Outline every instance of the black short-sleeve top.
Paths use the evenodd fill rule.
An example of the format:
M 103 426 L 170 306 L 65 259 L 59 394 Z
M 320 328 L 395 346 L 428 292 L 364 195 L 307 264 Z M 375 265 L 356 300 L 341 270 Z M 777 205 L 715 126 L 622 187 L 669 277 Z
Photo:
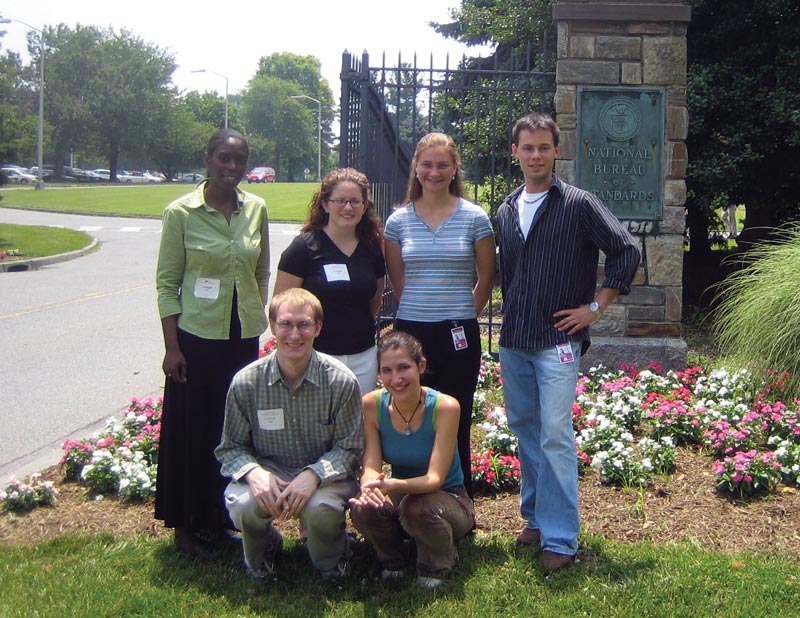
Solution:
M 370 302 L 377 290 L 377 280 L 385 276 L 385 261 L 380 247 L 361 241 L 350 257 L 343 253 L 322 229 L 299 234 L 281 255 L 278 269 L 292 275 L 303 279 L 302 287 L 318 297 L 323 307 L 324 317 L 322 330 L 314 345 L 315 349 L 324 353 L 340 355 L 362 352 L 375 344 L 375 325 L 370 309 Z

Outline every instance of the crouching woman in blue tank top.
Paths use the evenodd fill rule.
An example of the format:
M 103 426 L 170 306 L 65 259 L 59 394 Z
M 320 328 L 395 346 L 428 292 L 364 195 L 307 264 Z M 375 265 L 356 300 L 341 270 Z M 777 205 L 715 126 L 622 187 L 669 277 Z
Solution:
M 406 332 L 395 331 L 382 338 L 378 346 L 379 375 L 385 387 L 366 394 L 363 398 L 366 440 L 360 496 L 351 500 L 353 523 L 374 548 L 381 564 L 381 578 L 388 581 L 402 578 L 405 573 L 409 537 L 416 543 L 418 584 L 426 588 L 438 588 L 458 563 L 455 541 L 467 534 L 475 525 L 473 503 L 466 491 L 456 443 L 460 411 L 458 402 L 452 397 L 421 385 L 420 376 L 425 370 L 426 363 L 420 342 Z M 391 476 L 386 476 L 382 470 L 384 461 L 391 466 Z

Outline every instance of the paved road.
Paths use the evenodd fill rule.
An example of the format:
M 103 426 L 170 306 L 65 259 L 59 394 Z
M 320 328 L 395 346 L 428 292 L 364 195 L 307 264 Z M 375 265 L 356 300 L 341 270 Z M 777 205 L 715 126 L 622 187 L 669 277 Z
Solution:
M 161 220 L 56 214 L 0 208 L 0 222 L 64 227 L 83 230 L 102 242 L 99 250 L 84 257 L 43 267 L 36 271 L 0 274 L 0 483 L 13 474 L 20 477 L 57 463 L 61 445 L 66 438 L 88 437 L 101 428 L 108 417 L 121 413 L 132 396 L 160 395 L 164 380 L 160 368 L 163 346 L 156 304 L 154 279 Z M 270 224 L 273 273 L 281 253 L 297 232 L 297 224 Z

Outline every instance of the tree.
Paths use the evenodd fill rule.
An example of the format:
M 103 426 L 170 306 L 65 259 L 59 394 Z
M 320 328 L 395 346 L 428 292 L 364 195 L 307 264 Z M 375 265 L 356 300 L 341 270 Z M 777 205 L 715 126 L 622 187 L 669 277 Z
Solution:
M 88 27 L 78 26 L 73 30 L 63 24 L 45 28 L 45 102 L 44 113 L 49 125 L 48 132 L 53 157 L 56 167 L 56 175 L 60 176 L 62 167 L 71 152 L 88 146 L 91 142 L 93 119 L 90 103 L 97 93 L 91 88 L 100 65 L 100 45 L 104 36 L 102 31 L 92 26 Z M 38 65 L 40 49 L 38 43 L 29 50 L 33 58 Z
M 225 99 L 214 92 L 205 92 L 201 94 L 195 90 L 182 95 L 181 104 L 192 113 L 197 121 L 216 127 L 224 127 L 225 105 Z M 235 98 L 229 97 L 228 114 L 228 127 L 238 130 L 242 130 L 242 124 L 239 118 L 238 108 L 233 102 Z
M 217 126 L 211 123 L 198 121 L 190 107 L 184 100 L 169 101 L 158 111 L 154 109 L 154 116 L 149 126 L 151 133 L 148 137 L 148 157 L 157 164 L 160 171 L 171 177 L 181 170 L 192 170 L 202 167 L 204 147 Z
M 796 163 L 800 158 L 800 7 L 791 0 L 694 0 L 688 35 L 688 79 L 687 96 L 690 124 L 687 146 L 689 151 L 687 217 L 691 240 L 690 249 L 696 260 L 709 253 L 708 227 L 716 219 L 715 208 L 730 201 L 746 206 L 745 227 L 739 241 L 748 242 L 768 234 L 770 229 L 800 215 L 800 169 Z
M 241 112 L 250 139 L 251 161 L 258 164 L 270 165 L 279 171 L 292 160 L 296 160 L 304 146 L 308 146 L 311 136 L 304 121 L 306 112 L 296 101 L 289 98 L 298 91 L 294 84 L 275 77 L 254 76 L 250 81 L 243 96 Z
M 36 122 L 35 94 L 25 81 L 25 72 L 18 54 L 6 50 L 0 57 L 0 162 L 18 162 L 23 157 L 32 157 L 35 148 Z
M 150 128 L 155 126 L 165 105 L 168 105 L 174 95 L 170 80 L 175 68 L 174 56 L 170 53 L 144 41 L 124 29 L 118 34 L 109 29 L 100 46 L 99 55 L 99 66 L 90 85 L 93 95 L 90 100 L 89 109 L 93 116 L 98 146 L 108 158 L 112 176 L 116 176 L 119 155 L 123 153 L 132 156 L 147 155 L 147 136 L 154 135 Z
M 326 79 L 321 76 L 320 62 L 315 56 L 301 56 L 290 53 L 276 53 L 261 58 L 256 76 L 278 79 L 292 85 L 292 92 L 288 95 L 286 104 L 300 103 L 308 109 L 301 113 L 298 107 L 289 107 L 306 118 L 306 124 L 309 135 L 297 142 L 294 147 L 289 147 L 284 153 L 290 150 L 296 153 L 287 160 L 290 164 L 290 177 L 300 177 L 298 170 L 301 166 L 316 169 L 317 155 L 317 111 L 312 101 L 293 101 L 289 98 L 293 95 L 304 95 L 320 101 L 320 122 L 322 142 L 321 150 L 324 167 L 329 167 L 325 163 L 330 156 L 330 143 L 334 140 L 330 128 L 334 118 L 334 103 L 330 87 Z M 295 150 L 298 145 L 303 149 Z

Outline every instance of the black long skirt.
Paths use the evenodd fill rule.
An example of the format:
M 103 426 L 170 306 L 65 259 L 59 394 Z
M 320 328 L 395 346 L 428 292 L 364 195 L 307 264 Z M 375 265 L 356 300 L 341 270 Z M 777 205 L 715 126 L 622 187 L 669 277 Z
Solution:
M 178 334 L 179 344 L 187 362 L 188 379 L 184 385 L 167 378 L 165 389 L 158 462 L 155 508 L 155 518 L 164 521 L 166 528 L 184 527 L 191 530 L 233 528 L 224 505 L 224 490 L 229 480 L 220 475 L 220 466 L 213 453 L 220 440 L 223 426 L 226 396 L 233 377 L 237 371 L 258 358 L 258 338 L 215 340 L 204 339 L 180 330 Z

